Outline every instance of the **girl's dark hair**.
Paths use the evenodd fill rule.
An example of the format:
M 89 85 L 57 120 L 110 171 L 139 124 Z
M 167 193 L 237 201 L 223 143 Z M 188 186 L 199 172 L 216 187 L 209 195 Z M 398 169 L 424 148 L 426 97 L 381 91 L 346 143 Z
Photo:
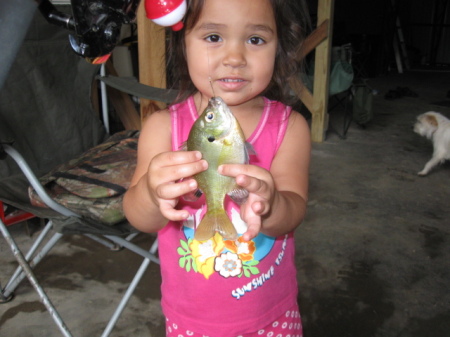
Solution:
M 273 76 L 269 85 L 263 93 L 267 98 L 280 101 L 286 104 L 293 104 L 297 99 L 291 96 L 289 82 L 292 79 L 299 78 L 299 74 L 302 66 L 302 60 L 300 60 L 300 51 L 307 33 L 309 33 L 310 25 L 309 13 L 304 0 L 269 0 L 273 9 L 277 26 L 278 44 Z M 197 91 L 190 78 L 187 65 L 185 50 L 185 36 L 186 30 L 192 29 L 197 22 L 201 13 L 205 0 L 187 0 L 187 12 L 184 20 L 185 28 L 177 32 L 171 32 L 169 36 L 167 68 L 168 74 L 168 82 L 171 87 L 179 90 L 179 94 L 177 98 L 176 102 L 182 101 Z

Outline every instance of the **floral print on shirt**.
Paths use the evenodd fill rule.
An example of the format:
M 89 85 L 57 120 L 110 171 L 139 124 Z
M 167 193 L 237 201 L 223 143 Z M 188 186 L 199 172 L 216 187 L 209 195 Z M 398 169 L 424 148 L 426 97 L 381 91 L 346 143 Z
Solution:
M 220 234 L 216 233 L 211 239 L 204 241 L 197 241 L 188 233 L 193 233 L 193 229 L 185 227 L 186 240 L 180 239 L 180 245 L 177 251 L 180 256 L 179 261 L 179 266 L 189 272 L 195 272 L 203 275 L 207 279 L 215 273 L 225 278 L 234 277 L 250 277 L 253 275 L 258 275 L 260 272 L 258 265 L 260 261 L 255 255 L 257 248 L 256 240 L 248 241 L 243 241 L 240 236 L 237 240 L 224 240 Z M 200 211 L 189 220 L 195 222 L 197 217 L 200 217 Z M 259 237 L 259 241 L 271 241 L 274 239 L 266 237 L 264 238 Z M 236 217 L 232 214 L 233 221 Z M 261 246 L 272 246 L 266 244 Z M 239 223 L 237 227 L 243 225 Z M 259 254 L 260 258 L 263 255 Z

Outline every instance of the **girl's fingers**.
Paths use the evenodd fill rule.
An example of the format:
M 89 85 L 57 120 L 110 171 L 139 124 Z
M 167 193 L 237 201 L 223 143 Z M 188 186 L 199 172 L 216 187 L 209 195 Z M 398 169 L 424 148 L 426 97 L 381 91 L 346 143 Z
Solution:
M 169 200 L 171 199 L 175 199 L 181 196 L 189 193 L 193 191 L 197 188 L 197 182 L 193 179 L 189 179 L 174 183 L 173 182 L 159 185 L 156 189 L 157 198 Z
M 149 170 L 149 174 L 150 180 L 155 182 L 155 184 L 163 184 L 172 182 L 177 181 L 181 179 L 191 177 L 207 169 L 209 164 L 204 160 L 200 160 L 198 161 L 160 167 L 155 166 L 151 166 Z
M 173 205 L 168 203 L 162 203 L 160 206 L 160 210 L 162 215 L 167 219 L 171 221 L 180 221 L 184 220 L 189 216 L 189 212 L 186 210 L 179 210 L 175 209 Z
M 260 231 L 261 229 L 261 218 L 258 216 L 250 216 L 246 221 L 248 228 L 247 226 L 247 230 L 242 236 L 244 241 L 249 241 L 256 237 Z
M 221 174 L 227 176 L 234 177 L 238 185 L 246 189 L 251 193 L 262 194 L 270 192 L 270 188 L 268 182 L 272 182 L 272 178 L 270 172 L 262 168 L 252 165 L 227 164 L 219 166 L 218 171 Z
M 251 193 L 254 193 L 259 195 L 263 194 L 269 190 L 267 185 L 263 180 L 249 176 L 245 175 L 240 175 L 236 177 L 236 183 L 240 186 L 244 188 Z
M 257 215 L 264 215 L 266 212 L 267 207 L 266 203 L 265 203 L 261 201 L 258 201 L 251 204 L 252 211 Z
M 262 169 L 252 165 L 238 164 L 223 164 L 218 167 L 218 172 L 223 175 L 232 177 L 236 178 L 239 175 L 245 175 L 254 176 L 255 174 L 255 168 L 260 169 Z
M 190 177 L 207 169 L 208 165 L 204 159 L 199 161 L 193 162 L 180 165 L 171 166 L 164 168 L 165 179 L 168 179 L 168 181 L 172 181 Z
M 199 151 L 174 151 L 172 152 L 166 152 L 156 155 L 152 162 L 159 168 L 167 166 L 178 165 L 199 161 L 203 157 Z

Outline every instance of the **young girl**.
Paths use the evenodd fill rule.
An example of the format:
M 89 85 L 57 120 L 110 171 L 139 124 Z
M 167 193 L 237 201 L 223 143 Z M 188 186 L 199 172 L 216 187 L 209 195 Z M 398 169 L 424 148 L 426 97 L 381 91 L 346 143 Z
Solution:
M 139 142 L 137 167 L 129 189 L 124 198 L 124 210 L 131 224 L 143 232 L 158 232 L 162 279 L 162 305 L 166 320 L 166 336 L 232 337 L 241 336 L 303 336 L 298 306 L 293 232 L 305 217 L 310 150 L 310 136 L 307 124 L 302 116 L 283 103 L 289 95 L 288 79 L 298 73 L 296 58 L 303 39 L 306 13 L 299 0 L 189 0 L 184 30 L 173 33 L 169 66 L 183 98 L 166 110 L 152 114 L 144 123 Z M 238 241 L 227 240 L 218 233 L 207 241 L 194 240 L 194 230 L 205 212 L 205 197 L 193 202 L 185 200 L 182 196 L 197 190 L 197 182 L 190 177 L 208 168 L 208 164 L 197 151 L 178 151 L 186 140 L 191 127 L 213 96 L 221 96 L 239 122 L 248 141 L 254 147 L 256 154 L 250 156 L 250 163 L 245 165 L 230 164 L 219 167 L 219 174 L 234 177 L 238 185 L 249 191 L 248 200 L 240 206 L 227 199 L 226 209 L 239 235 Z

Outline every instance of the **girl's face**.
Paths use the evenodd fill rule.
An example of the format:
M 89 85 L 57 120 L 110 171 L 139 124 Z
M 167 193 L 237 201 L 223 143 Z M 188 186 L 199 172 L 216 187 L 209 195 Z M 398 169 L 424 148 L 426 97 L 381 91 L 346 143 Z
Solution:
M 208 99 L 213 96 L 220 96 L 228 105 L 233 106 L 245 103 L 261 93 L 269 84 L 272 77 L 277 47 L 277 36 L 276 25 L 272 8 L 268 0 L 206 0 L 198 21 L 195 26 L 187 32 L 185 37 L 187 62 L 191 79 L 198 90 Z

